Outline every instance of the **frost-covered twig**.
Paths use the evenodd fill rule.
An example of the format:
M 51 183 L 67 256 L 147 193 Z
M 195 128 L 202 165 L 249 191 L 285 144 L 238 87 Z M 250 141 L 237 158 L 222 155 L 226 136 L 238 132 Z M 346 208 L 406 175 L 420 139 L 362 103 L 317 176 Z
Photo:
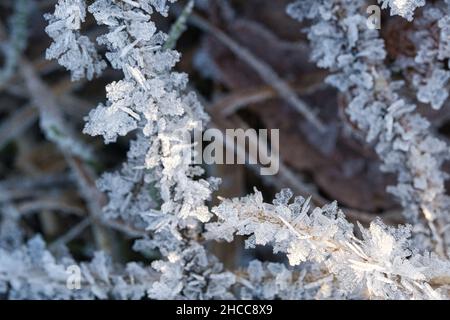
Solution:
M 106 64 L 98 54 L 94 45 L 89 38 L 80 34 L 81 24 L 85 21 L 86 13 L 86 5 L 84 0 L 62 0 L 57 3 L 53 14 L 48 14 L 44 16 L 49 23 L 45 30 L 54 41 L 47 51 L 46 55 L 47 59 L 58 59 L 59 64 L 71 71 L 72 80 L 78 80 L 84 77 L 91 79 L 95 76 L 99 75 L 106 66 Z M 77 60 L 77 63 L 72 63 Z
M 39 237 L 35 237 L 13 252 L 0 248 L 0 293 L 5 294 L 11 299 L 105 299 L 109 298 L 124 299 L 140 299 L 145 297 L 148 284 L 158 279 L 158 274 L 151 269 L 142 266 L 136 263 L 130 263 L 124 268 L 114 264 L 103 252 L 97 252 L 91 262 L 78 264 L 72 257 L 66 254 L 56 258 L 46 249 L 44 241 Z M 81 282 L 77 283 L 78 269 Z M 69 277 L 75 275 L 73 279 Z
M 14 2 L 14 12 L 10 19 L 9 24 L 10 29 L 8 38 L 4 43 L 0 43 L 0 51 L 3 53 L 5 62 L 3 66 L 0 70 L 0 88 L 4 86 L 7 81 L 13 76 L 21 55 L 27 44 L 28 32 L 28 21 L 32 6 L 32 2 L 29 0 L 18 0 Z M 4 33 L 3 29 L 1 33 Z
M 449 16 L 450 5 L 450 1 L 442 1 L 428 4 L 414 21 L 412 30 L 405 30 L 406 35 L 404 40 L 412 43 L 416 49 L 415 56 L 410 56 L 412 53 L 400 51 L 396 57 L 395 67 L 403 73 L 406 78 L 417 92 L 417 99 L 423 103 L 429 103 L 433 109 L 440 109 L 444 104 L 448 97 L 448 81 L 450 78 L 450 73 L 448 70 L 448 60 L 450 57 L 450 14 Z
M 360 14 L 363 3 L 350 1 L 296 1 L 288 7 L 288 13 L 301 21 L 309 19 L 315 22 L 307 31 L 312 47 L 312 58 L 319 67 L 330 69 L 333 74 L 326 81 L 338 88 L 346 97 L 348 101 L 347 111 L 351 119 L 367 134 L 367 142 L 377 141 L 375 149 L 383 161 L 382 170 L 396 173 L 398 177 L 398 184 L 387 189 L 397 197 L 404 208 L 404 214 L 412 223 L 417 223 L 420 216 L 426 220 L 440 254 L 445 255 L 448 248 L 444 245 L 445 227 L 449 220 L 448 199 L 445 193 L 444 182 L 447 176 L 440 168 L 443 162 L 450 157 L 446 143 L 430 134 L 430 123 L 423 117 L 414 111 L 416 106 L 399 95 L 403 82 L 391 80 L 391 72 L 384 63 L 386 54 L 383 41 L 376 30 L 370 30 L 366 24 L 366 18 Z M 426 239 L 422 238 L 416 244 L 421 247 L 426 243 Z M 340 11 L 339 16 L 328 13 Z
M 409 21 L 413 21 L 414 12 L 416 8 L 421 7 L 425 5 L 425 0 L 377 0 L 382 6 L 383 9 L 389 7 L 391 11 L 391 15 L 397 15 L 401 16 Z
M 187 76 L 170 70 L 179 59 L 178 52 L 163 48 L 168 35 L 157 31 L 151 17 L 153 10 L 167 16 L 168 7 L 165 1 L 125 1 L 97 0 L 87 8 L 99 25 L 107 25 L 109 32 L 96 40 L 107 47 L 106 55 L 113 68 L 123 71 L 124 78 L 107 86 L 108 101 L 90 112 L 84 132 L 93 135 L 103 135 L 107 144 L 134 130 L 138 131 L 128 153 L 128 160 L 118 172 L 105 174 L 98 182 L 98 187 L 108 195 L 109 200 L 104 209 L 105 217 L 115 224 L 116 218 L 125 221 L 133 228 L 148 230 L 146 236 L 135 244 L 135 250 L 142 251 L 158 249 L 166 259 L 153 262 L 153 267 L 162 273 L 161 280 L 152 284 L 153 289 L 148 292 L 151 298 L 190 297 L 214 297 L 219 293 L 227 296 L 224 290 L 234 282 L 231 274 L 222 271 L 221 264 L 214 260 L 197 241 L 200 223 L 208 220 L 210 215 L 205 203 L 217 183 L 215 179 L 196 179 L 203 172 L 200 168 L 191 165 L 191 144 L 187 137 L 195 128 L 199 128 L 207 118 L 195 95 L 186 91 Z M 68 68 L 77 69 L 79 61 L 72 58 Z M 210 292 L 207 286 L 217 287 L 218 293 Z M 85 6 L 79 4 L 82 12 Z M 216 281 L 209 281 L 210 277 Z
M 176 22 L 171 26 L 171 30 L 169 32 L 168 37 L 163 47 L 164 50 L 170 49 L 174 49 L 178 40 L 183 33 L 186 29 L 187 19 L 191 13 L 194 7 L 194 0 L 190 0 L 185 6 L 178 18 Z
M 226 200 L 212 211 L 219 217 L 217 222 L 207 224 L 207 238 L 216 239 L 233 240 L 235 234 L 249 236 L 245 243 L 250 249 L 258 245 L 272 245 L 275 252 L 282 252 L 287 254 L 290 264 L 294 266 L 304 262 L 313 262 L 327 268 L 330 273 L 334 275 L 339 283 L 339 289 L 344 295 L 351 296 L 388 299 L 438 299 L 447 297 L 450 272 L 450 261 L 440 259 L 437 255 L 418 251 L 409 241 L 411 227 L 392 228 L 386 226 L 379 220 L 371 223 L 368 230 L 359 225 L 363 238 L 359 240 L 354 234 L 353 225 L 345 220 L 344 213 L 337 208 L 336 202 L 310 211 L 310 198 L 297 197 L 290 203 L 292 193 L 287 189 L 283 189 L 276 197 L 272 204 L 264 203 L 260 192 L 255 190 L 255 194 L 241 199 Z

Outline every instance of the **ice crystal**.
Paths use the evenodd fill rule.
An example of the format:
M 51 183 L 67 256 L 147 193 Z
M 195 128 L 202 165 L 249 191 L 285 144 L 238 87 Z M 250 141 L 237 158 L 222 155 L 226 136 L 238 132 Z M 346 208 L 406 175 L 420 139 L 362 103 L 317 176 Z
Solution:
M 47 59 L 57 59 L 60 64 L 70 70 L 72 75 L 72 80 L 78 80 L 86 76 L 90 80 L 95 76 L 101 74 L 102 70 L 106 67 L 106 64 L 97 53 L 95 46 L 87 37 L 80 34 L 81 24 L 85 21 L 86 15 L 86 8 L 84 0 L 66 0 L 59 1 L 55 8 L 54 14 L 46 14 L 45 17 L 49 23 L 45 30 L 54 41 L 48 49 L 46 55 Z

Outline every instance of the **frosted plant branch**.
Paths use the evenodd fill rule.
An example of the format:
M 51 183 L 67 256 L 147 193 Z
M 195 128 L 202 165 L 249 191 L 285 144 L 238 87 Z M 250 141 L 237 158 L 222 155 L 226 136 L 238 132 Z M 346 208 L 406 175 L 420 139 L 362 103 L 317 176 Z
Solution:
M 96 252 L 91 262 L 78 264 L 67 253 L 56 258 L 46 249 L 44 241 L 39 237 L 35 237 L 16 250 L 10 251 L 0 248 L 0 293 L 7 293 L 10 299 L 105 299 L 109 298 L 124 299 L 140 299 L 146 296 L 147 283 L 157 280 L 159 275 L 150 268 L 142 266 L 136 263 L 130 263 L 124 268 L 113 264 L 111 260 L 102 252 Z M 80 267 L 82 283 L 78 290 L 71 290 L 67 283 L 68 276 L 67 269 L 72 266 Z
M 46 28 L 46 32 L 54 41 L 48 49 L 46 55 L 46 59 L 58 59 L 59 64 L 71 71 L 72 80 L 78 80 L 86 76 L 90 80 L 95 76 L 100 75 L 103 69 L 106 68 L 106 63 L 101 59 L 96 50 L 94 45 L 89 38 L 80 34 L 81 24 L 85 21 L 86 13 L 86 6 L 84 0 L 64 0 L 57 3 L 53 14 L 46 14 L 45 19 L 50 23 Z
M 419 252 L 409 241 L 411 226 L 406 226 L 397 228 L 387 227 L 380 220 L 372 222 L 368 230 L 359 225 L 363 238 L 359 240 L 354 234 L 353 225 L 346 221 L 344 213 L 338 209 L 336 202 L 332 203 L 321 208 L 310 209 L 310 200 L 298 196 L 291 202 L 292 193 L 287 189 L 283 189 L 276 197 L 272 204 L 264 203 L 260 192 L 255 190 L 255 194 L 241 199 L 226 200 L 212 210 L 218 217 L 218 222 L 208 223 L 206 237 L 213 239 L 233 240 L 235 234 L 247 236 L 246 245 L 250 249 L 258 245 L 272 245 L 275 253 L 280 252 L 285 253 L 289 259 L 289 263 L 294 266 L 306 262 L 313 262 L 327 269 L 337 279 L 339 291 L 346 297 L 395 299 L 440 299 L 448 296 L 448 281 L 450 273 L 450 262 L 427 252 Z
M 21 55 L 27 44 L 28 32 L 28 21 L 31 9 L 32 9 L 32 2 L 28 0 L 19 0 L 14 2 L 14 13 L 9 21 L 10 31 L 7 39 L 4 43 L 0 43 L 0 50 L 3 54 L 5 58 L 4 66 L 0 70 L 0 87 L 3 87 L 8 80 L 13 76 Z M 0 36 L 7 36 L 2 34 L 3 30 L 0 31 Z
M 431 3 L 424 8 L 421 13 L 414 21 L 414 26 L 413 30 L 408 32 L 408 35 L 405 40 L 411 42 L 417 50 L 415 56 L 409 56 L 407 52 L 400 52 L 396 59 L 396 68 L 401 71 L 409 82 L 417 91 L 417 98 L 420 102 L 430 104 L 433 109 L 440 109 L 444 104 L 448 97 L 448 81 L 450 77 L 450 73 L 448 70 L 448 60 L 450 56 L 449 38 L 450 32 L 449 24 L 450 18 L 449 13 L 450 5 L 450 1 L 442 1 L 435 3 Z
M 414 12 L 416 8 L 424 6 L 426 1 L 424 0 L 377 0 L 382 6 L 383 9 L 389 7 L 391 11 L 391 15 L 397 15 L 401 16 L 409 21 L 412 21 L 414 16 Z
M 106 86 L 108 101 L 90 112 L 84 132 L 93 135 L 102 135 L 107 143 L 114 142 L 118 136 L 123 136 L 132 131 L 137 131 L 136 138 L 131 144 L 127 160 L 118 172 L 105 174 L 98 182 L 99 189 L 108 195 L 108 202 L 104 209 L 104 217 L 114 223 L 118 218 L 139 230 L 145 229 L 149 233 L 135 243 L 135 251 L 145 251 L 159 249 L 165 259 L 153 262 L 153 267 L 161 273 L 161 278 L 153 283 L 148 292 L 149 297 L 162 299 L 186 297 L 195 298 L 211 298 L 219 294 L 228 296 L 224 291 L 234 282 L 232 275 L 222 271 L 221 264 L 212 257 L 196 242 L 201 222 L 208 221 L 210 213 L 204 204 L 219 181 L 215 179 L 198 179 L 194 177 L 202 174 L 202 169 L 191 165 L 191 145 L 185 136 L 208 119 L 194 93 L 186 92 L 187 75 L 170 71 L 179 58 L 179 53 L 163 47 L 168 39 L 167 35 L 157 31 L 155 24 L 151 21 L 151 15 L 156 11 L 165 16 L 168 12 L 166 1 L 152 0 L 126 1 L 98 0 L 91 4 L 87 9 L 94 17 L 99 25 L 107 25 L 108 33 L 97 38 L 97 42 L 107 48 L 106 56 L 112 67 L 123 72 L 124 78 Z M 72 59 L 68 68 L 77 70 L 80 66 L 78 59 Z M 55 12 L 55 17 L 65 19 Z M 84 10 L 84 4 L 77 3 Z
M 375 149 L 383 163 L 381 170 L 396 173 L 398 177 L 398 185 L 388 187 L 388 191 L 396 196 L 404 208 L 404 215 L 416 226 L 416 230 L 420 230 L 419 220 L 420 216 L 426 220 L 440 254 L 445 255 L 449 241 L 445 226 L 449 222 L 448 197 L 445 193 L 444 182 L 448 175 L 440 169 L 443 162 L 449 158 L 448 146 L 430 133 L 430 124 L 424 117 L 413 111 L 417 108 L 398 93 L 404 82 L 391 80 L 391 72 L 385 64 L 385 55 L 384 43 L 377 31 L 368 29 L 366 25 L 366 18 L 360 14 L 363 3 L 351 1 L 296 1 L 288 7 L 288 13 L 301 21 L 308 19 L 314 22 L 308 29 L 308 35 L 312 48 L 312 58 L 319 67 L 328 69 L 333 73 L 326 79 L 346 96 L 348 103 L 347 112 L 352 120 L 366 133 L 368 142 L 376 141 Z M 417 246 L 423 246 L 427 240 L 421 237 L 417 242 Z M 328 13 L 340 10 L 340 18 Z

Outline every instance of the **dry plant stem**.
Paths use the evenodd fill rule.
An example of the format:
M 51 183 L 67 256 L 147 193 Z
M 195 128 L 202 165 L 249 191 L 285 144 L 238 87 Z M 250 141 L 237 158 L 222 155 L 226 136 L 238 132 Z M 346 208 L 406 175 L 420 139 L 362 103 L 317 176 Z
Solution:
M 215 37 L 226 46 L 238 57 L 244 61 L 257 72 L 260 77 L 268 84 L 274 88 L 278 92 L 279 96 L 293 107 L 321 132 L 325 131 L 325 126 L 322 122 L 306 103 L 299 99 L 295 92 L 268 64 L 264 62 L 252 53 L 249 50 L 238 43 L 218 28 L 212 25 L 205 19 L 193 12 L 188 19 L 190 23 Z
M 33 101 L 38 109 L 42 121 L 48 120 L 51 123 L 55 123 L 60 130 L 67 128 L 56 102 L 51 92 L 35 73 L 32 66 L 23 58 L 20 65 L 20 71 L 25 81 L 25 84 Z M 90 190 L 82 194 L 88 206 L 90 215 L 94 217 L 101 214 L 101 210 L 103 201 L 99 197 L 99 192 L 93 192 L 92 188 L 86 188 L 86 180 L 89 175 L 89 171 L 82 162 L 82 161 L 65 150 L 60 150 L 63 154 L 70 167 L 75 174 L 76 180 L 81 190 Z M 112 232 L 103 227 L 93 220 L 92 231 L 98 248 L 104 250 L 117 259 L 117 251 L 113 249 L 114 243 Z
M 186 28 L 187 17 L 190 15 L 194 7 L 194 0 L 189 0 L 189 2 L 187 3 L 182 11 L 178 17 L 177 21 L 173 24 L 170 31 L 168 35 L 168 39 L 164 45 L 164 49 L 174 49 L 178 40 L 181 36 L 185 30 Z
M 73 183 L 72 178 L 65 174 L 44 174 L 38 177 L 40 178 L 33 177 L 25 178 L 18 181 L 15 179 L 11 179 L 3 180 L 0 184 L 0 189 L 3 190 L 9 194 L 9 197 L 3 193 L 0 194 L 0 202 L 4 202 L 27 197 L 31 197 L 37 193 L 38 195 L 40 194 L 39 189 L 50 188 L 54 187 L 59 188 L 67 185 Z
M 91 222 L 89 218 L 84 218 L 83 220 L 74 226 L 68 231 L 49 245 L 49 250 L 53 250 L 60 246 L 68 243 L 78 237 L 90 224 L 91 226 Z
M 42 229 L 43 234 L 50 238 L 54 238 L 60 231 L 60 224 L 58 218 L 55 213 L 45 208 L 37 213 L 38 219 Z M 21 135 L 16 138 L 16 143 L 18 150 L 18 154 L 24 154 L 33 147 L 34 142 L 26 135 Z M 29 174 L 32 176 L 39 177 L 41 170 L 40 170 L 32 164 L 27 162 L 22 169 L 25 173 Z
M 79 83 L 71 82 L 69 78 L 64 78 L 56 84 L 55 84 L 48 88 L 51 89 L 53 94 L 58 102 L 58 106 L 62 108 L 64 114 L 72 118 L 78 119 L 81 118 L 90 111 L 92 107 L 92 103 L 86 100 L 72 94 L 73 91 L 79 89 Z M 4 89 L 9 94 L 22 98 L 28 98 L 28 93 L 23 87 L 12 84 Z M 32 106 L 26 106 L 31 110 L 26 111 L 24 106 L 19 112 L 23 111 L 23 123 L 17 124 L 18 127 L 26 125 L 25 124 L 31 116 L 27 113 L 32 113 L 38 120 L 38 115 L 36 109 Z M 2 127 L 0 127 L 0 146 L 3 142 L 3 139 L 7 139 L 11 134 L 8 130 L 3 133 Z M 10 115 L 11 121 L 13 120 L 14 115 Z
M 8 118 L 4 120 L 0 126 L 0 150 L 4 147 L 13 139 L 21 134 L 29 128 L 38 118 L 38 114 L 36 110 L 30 106 L 26 105 L 13 113 Z
M 270 86 L 265 86 L 249 89 L 236 91 L 226 96 L 222 99 L 215 103 L 215 107 L 219 108 L 224 116 L 228 116 L 243 108 L 245 108 L 253 104 L 260 103 L 275 98 L 279 98 L 279 93 Z M 293 89 L 299 94 L 310 94 L 327 86 L 322 82 L 324 77 L 320 77 L 317 82 L 304 86 L 293 86 Z
M 90 215 L 92 224 L 92 229 L 96 244 L 100 248 L 111 254 L 116 260 L 121 260 L 121 254 L 118 247 L 118 242 L 114 233 L 99 222 L 101 218 L 102 208 L 106 202 L 106 197 L 95 187 L 95 178 L 92 171 L 85 165 L 81 159 L 71 156 L 66 157 L 70 167 L 77 177 L 77 181 L 83 197 L 86 201 Z
M 73 215 L 81 217 L 85 216 L 84 211 L 80 207 L 68 204 L 63 201 L 56 199 L 41 199 L 35 200 L 25 202 L 16 206 L 21 215 L 27 215 L 31 213 L 36 212 L 43 210 L 48 210 L 61 212 L 61 213 Z
M 50 238 L 55 238 L 53 237 L 57 236 L 60 231 L 60 221 L 59 221 L 57 216 L 54 212 L 47 210 L 42 210 L 39 214 L 39 219 L 42 226 L 43 232 L 46 236 Z

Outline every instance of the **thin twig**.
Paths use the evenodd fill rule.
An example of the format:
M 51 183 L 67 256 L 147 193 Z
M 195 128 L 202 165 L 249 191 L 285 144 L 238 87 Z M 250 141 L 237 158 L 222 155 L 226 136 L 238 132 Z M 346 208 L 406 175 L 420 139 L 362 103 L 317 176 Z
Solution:
M 71 241 L 77 237 L 91 224 L 90 218 L 86 218 L 71 228 L 63 235 L 57 239 L 49 245 L 49 249 L 52 250 L 56 249 L 58 247 Z
M 241 109 L 253 104 L 259 103 L 275 98 L 279 96 L 278 92 L 270 86 L 264 86 L 255 88 L 236 91 L 231 93 L 215 103 L 214 106 L 220 109 L 220 111 L 224 116 L 228 116 L 236 112 Z M 296 92 L 302 94 L 309 94 L 327 86 L 320 81 L 319 82 L 310 84 L 309 86 L 298 86 L 292 87 Z
M 190 15 L 193 9 L 194 5 L 194 0 L 189 0 L 189 2 L 188 2 L 179 16 L 177 20 L 172 26 L 169 32 L 167 40 L 163 46 L 163 50 L 172 49 L 174 49 L 178 40 L 186 29 L 186 24 L 188 16 Z
M 114 256 L 115 252 L 112 237 L 112 233 L 97 223 L 95 218 L 101 214 L 102 208 L 105 203 L 103 196 L 95 187 L 89 187 L 96 184 L 93 181 L 91 170 L 88 168 L 80 157 L 84 155 L 80 148 L 70 149 L 67 143 L 72 142 L 81 146 L 74 135 L 70 132 L 58 106 L 56 100 L 51 91 L 40 79 L 33 69 L 32 65 L 23 58 L 20 65 L 20 70 L 26 86 L 31 96 L 39 111 L 41 126 L 49 139 L 55 142 L 66 159 L 75 176 L 80 191 L 85 200 L 94 222 L 92 226 L 92 230 L 98 247 L 104 250 Z
M 325 126 L 322 122 L 306 103 L 300 99 L 286 81 L 285 81 L 266 63 L 260 59 L 243 46 L 235 41 L 221 30 L 211 24 L 205 19 L 199 15 L 193 12 L 188 18 L 188 22 L 215 37 L 225 45 L 238 57 L 244 61 L 255 70 L 264 81 L 275 89 L 281 97 L 299 112 L 321 132 L 325 132 Z
M 1 123 L 0 128 L 0 150 L 13 139 L 21 134 L 29 128 L 38 118 L 38 114 L 35 108 L 33 108 L 27 105 L 14 112 L 6 119 Z
M 85 216 L 84 210 L 77 206 L 71 205 L 58 200 L 47 199 L 41 200 L 36 200 L 24 202 L 17 205 L 17 209 L 18 209 L 21 215 L 26 215 L 31 213 L 40 211 L 45 210 L 58 211 L 66 214 L 70 214 L 78 216 Z

